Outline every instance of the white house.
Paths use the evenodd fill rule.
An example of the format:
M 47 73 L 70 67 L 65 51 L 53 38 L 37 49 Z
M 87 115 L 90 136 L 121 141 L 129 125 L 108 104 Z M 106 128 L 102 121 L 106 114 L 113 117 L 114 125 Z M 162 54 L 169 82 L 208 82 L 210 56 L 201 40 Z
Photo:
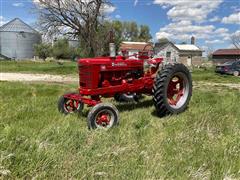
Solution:
M 192 38 L 192 44 L 174 44 L 171 42 L 156 43 L 155 46 L 155 53 L 157 57 L 163 57 L 165 62 L 169 62 L 172 63 L 176 62 L 185 64 L 185 65 L 190 67 L 193 66 L 197 66 L 202 64 L 202 57 L 203 51 L 198 47 L 194 44 L 194 40 Z

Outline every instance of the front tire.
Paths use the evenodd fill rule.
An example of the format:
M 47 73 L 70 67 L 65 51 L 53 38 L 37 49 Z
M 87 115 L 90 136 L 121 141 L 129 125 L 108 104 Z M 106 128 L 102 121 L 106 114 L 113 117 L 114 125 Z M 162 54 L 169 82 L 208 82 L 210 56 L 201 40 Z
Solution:
M 87 118 L 88 122 L 88 125 L 89 129 L 108 129 L 113 127 L 119 124 L 119 113 L 116 107 L 111 104 L 105 103 L 100 103 L 93 107 L 92 109 L 89 113 Z
M 156 110 L 159 117 L 163 117 L 167 115 L 183 113 L 186 110 L 192 95 L 192 80 L 191 75 L 187 67 L 182 64 L 177 64 L 171 65 L 169 64 L 164 67 L 160 72 L 159 70 L 157 77 L 156 77 L 153 89 L 153 99 Z
M 79 113 L 83 110 L 84 106 L 85 105 L 81 102 L 66 98 L 63 96 L 61 96 L 58 101 L 58 108 L 59 112 L 64 114 L 66 115 L 79 112 Z

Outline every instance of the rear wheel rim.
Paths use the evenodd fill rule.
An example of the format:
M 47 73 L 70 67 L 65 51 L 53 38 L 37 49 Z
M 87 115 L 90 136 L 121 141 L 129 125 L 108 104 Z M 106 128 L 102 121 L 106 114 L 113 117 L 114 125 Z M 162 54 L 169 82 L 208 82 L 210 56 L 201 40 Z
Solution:
M 95 117 L 95 124 L 97 128 L 103 129 L 107 129 L 112 127 L 114 123 L 114 113 L 111 111 L 107 109 L 106 110 L 102 110 L 97 113 Z
M 187 101 L 189 94 L 189 81 L 187 77 L 184 73 L 179 72 L 179 73 L 174 74 L 170 80 L 168 85 L 167 92 L 167 100 L 170 107 L 174 109 L 179 109 L 184 106 L 184 105 Z

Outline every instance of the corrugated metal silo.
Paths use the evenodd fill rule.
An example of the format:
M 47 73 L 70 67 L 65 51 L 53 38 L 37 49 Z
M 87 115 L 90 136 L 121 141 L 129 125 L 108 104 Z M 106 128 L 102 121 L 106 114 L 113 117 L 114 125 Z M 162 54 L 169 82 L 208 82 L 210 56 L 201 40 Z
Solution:
M 41 42 L 41 36 L 38 32 L 18 18 L 13 19 L 13 20 L 6 24 L 1 27 L 0 28 L 0 55 L 13 59 L 26 59 L 33 58 L 34 54 L 34 47 L 33 49 L 34 44 L 37 44 Z

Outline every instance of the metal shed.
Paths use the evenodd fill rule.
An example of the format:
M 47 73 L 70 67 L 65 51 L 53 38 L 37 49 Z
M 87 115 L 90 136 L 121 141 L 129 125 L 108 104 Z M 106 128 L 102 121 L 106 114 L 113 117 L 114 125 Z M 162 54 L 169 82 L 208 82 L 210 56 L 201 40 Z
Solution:
M 33 58 L 34 54 L 34 44 L 37 44 L 41 42 L 41 35 L 35 30 L 24 22 L 18 18 L 16 18 L 1 27 L 0 28 L 0 55 L 2 58 L 17 59 L 17 60 Z

